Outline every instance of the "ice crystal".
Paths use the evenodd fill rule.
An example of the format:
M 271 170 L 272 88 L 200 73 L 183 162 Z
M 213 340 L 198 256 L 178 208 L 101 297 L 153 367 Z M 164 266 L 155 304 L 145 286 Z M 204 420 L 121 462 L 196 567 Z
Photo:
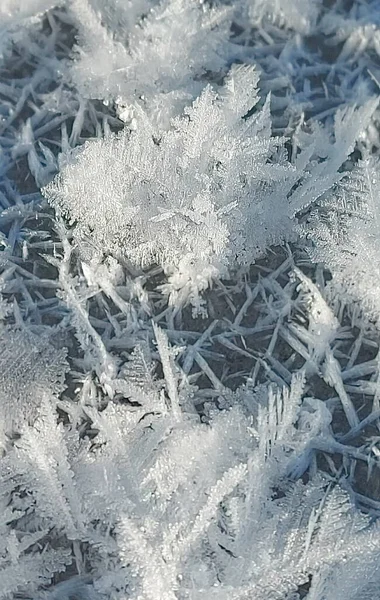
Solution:
M 65 360 L 66 350 L 54 348 L 47 333 L 33 334 L 27 330 L 21 331 L 9 326 L 0 328 L 0 341 L 2 348 L 0 363 L 1 390 L 0 394 L 1 416 L 1 424 L 6 433 L 10 433 L 14 430 L 18 430 L 26 422 L 34 421 L 42 395 L 48 391 L 57 395 L 62 391 L 67 364 Z
M 269 97 L 262 110 L 250 115 L 257 102 L 257 74 L 252 68 L 239 66 L 232 69 L 223 88 L 217 93 L 209 85 L 182 117 L 174 120 L 171 131 L 157 131 L 142 113 L 140 126 L 135 133 L 125 129 L 119 135 L 86 144 L 84 148 L 62 158 L 60 175 L 44 192 L 49 201 L 75 224 L 75 235 L 87 248 L 86 252 L 93 256 L 100 249 L 126 258 L 137 267 L 144 268 L 157 262 L 169 277 L 165 289 L 172 302 L 180 305 L 190 300 L 196 308 L 199 304 L 199 293 L 208 288 L 213 281 L 227 275 L 231 268 L 250 264 L 271 245 L 294 239 L 297 212 L 308 206 L 341 178 L 340 167 L 353 148 L 355 141 L 376 107 L 378 101 L 370 101 L 362 109 L 345 111 L 337 114 L 333 142 L 322 128 L 315 126 L 313 135 L 299 133 L 299 153 L 293 163 L 287 160 L 283 139 L 271 136 L 270 103 Z M 323 163 L 329 157 L 328 169 Z M 350 122 L 355 114 L 355 123 Z
M 156 6 L 153 2 L 133 3 L 132 11 L 130 6 L 118 7 L 116 13 L 109 8 L 99 11 L 86 0 L 76 0 L 72 6 L 80 32 L 80 43 L 77 50 L 79 55 L 71 69 L 73 79 L 78 88 L 86 97 L 117 103 L 120 119 L 130 122 L 133 118 L 133 106 L 137 103 L 142 106 L 155 121 L 161 124 L 168 124 L 170 116 L 175 115 L 200 92 L 201 85 L 198 79 L 210 72 L 220 73 L 225 68 L 227 60 L 226 39 L 230 22 L 228 10 L 221 8 L 209 8 L 203 1 L 165 0 Z
M 378 214 L 379 182 L 379 164 L 376 158 L 369 157 L 358 163 L 352 172 L 323 203 L 322 214 L 314 215 L 307 230 L 312 243 L 311 254 L 314 259 L 324 263 L 333 272 L 333 281 L 340 295 L 360 302 L 367 315 L 378 321 L 380 313 L 376 282 L 380 279 L 377 255 L 377 246 L 379 234 Z

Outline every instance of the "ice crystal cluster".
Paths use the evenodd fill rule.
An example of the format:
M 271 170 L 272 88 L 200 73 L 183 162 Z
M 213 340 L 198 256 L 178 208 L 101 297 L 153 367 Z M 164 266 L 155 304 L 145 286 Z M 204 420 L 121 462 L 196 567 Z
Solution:
M 0 600 L 380 600 L 380 55 L 380 1 L 373 0 L 0 0 L 0 577 Z

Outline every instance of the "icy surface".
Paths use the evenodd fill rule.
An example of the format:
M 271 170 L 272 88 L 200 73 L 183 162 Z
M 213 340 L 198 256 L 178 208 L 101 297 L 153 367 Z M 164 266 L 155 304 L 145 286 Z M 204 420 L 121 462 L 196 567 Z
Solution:
M 162 0 L 3 0 L 0 4 L 0 503 L 0 600 L 355 600 L 380 600 L 379 484 L 380 362 L 379 345 L 380 301 L 379 155 L 380 1 L 342 0 Z

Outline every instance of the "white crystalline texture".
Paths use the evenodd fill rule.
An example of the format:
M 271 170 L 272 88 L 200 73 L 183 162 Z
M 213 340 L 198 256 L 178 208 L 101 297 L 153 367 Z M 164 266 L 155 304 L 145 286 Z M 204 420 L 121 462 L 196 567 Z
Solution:
M 0 402 L 1 426 L 4 431 L 10 433 L 14 430 L 19 430 L 22 426 L 35 419 L 44 393 L 50 393 L 58 395 L 62 390 L 67 367 L 65 350 L 54 348 L 46 335 L 35 335 L 26 330 L 22 331 L 12 327 L 0 327 L 0 342 L 1 346 L 0 363 Z
M 28 29 L 35 24 L 41 24 L 43 17 L 47 11 L 62 4 L 67 0 L 1 0 L 0 5 L 0 65 L 10 51 L 13 43 L 17 43 L 28 38 Z
M 312 579 L 309 599 L 325 598 L 321 591 L 335 578 L 344 581 L 355 572 L 357 579 L 352 585 L 350 599 L 361 600 L 358 584 L 372 590 L 378 580 L 377 562 L 380 550 L 377 526 L 369 527 L 370 519 L 354 510 L 346 493 L 318 476 L 306 483 L 286 481 L 288 470 L 305 461 L 305 456 L 319 434 L 321 423 L 326 421 L 324 404 L 316 400 L 308 405 L 302 402 L 303 377 L 295 376 L 289 392 L 269 390 L 256 418 L 245 414 L 238 405 L 227 411 L 214 411 L 208 424 L 199 422 L 177 407 L 156 404 L 156 410 L 146 415 L 142 405 L 136 408 L 110 403 L 103 412 L 87 405 L 86 412 L 98 434 L 93 447 L 75 431 L 66 432 L 62 424 L 57 424 L 50 402 L 45 398 L 35 424 L 24 429 L 22 436 L 0 464 L 0 483 L 28 489 L 28 495 L 19 505 L 19 528 L 25 521 L 38 530 L 37 540 L 43 525 L 59 547 L 64 538 L 76 545 L 76 560 L 81 564 L 80 542 L 85 543 L 91 565 L 89 597 L 109 598 L 115 589 L 135 589 L 136 598 L 166 599 L 186 597 L 189 591 L 197 598 L 255 598 L 286 597 Z M 2 590 L 23 591 L 28 583 L 33 590 L 38 582 L 26 566 L 32 559 L 38 570 L 40 561 L 52 560 L 51 569 L 59 569 L 65 555 L 51 556 L 52 549 L 44 550 L 32 540 L 30 553 L 24 552 L 27 535 L 13 541 L 14 552 L 18 552 L 21 569 L 10 579 L 11 534 L 4 523 L 1 541 L 0 597 L 7 598 Z M 85 581 L 74 578 L 56 587 L 56 594 L 80 591 Z M 169 365 L 164 363 L 164 384 L 171 398 L 178 394 Z M 156 329 L 162 359 L 171 351 L 162 331 Z M 10 468 L 13 482 L 7 482 Z
M 159 123 L 169 124 L 168 114 L 175 115 L 200 92 L 203 86 L 197 80 L 208 72 L 221 72 L 225 66 L 228 52 L 227 34 L 230 24 L 229 11 L 224 8 L 212 9 L 200 0 L 165 0 L 159 4 L 151 1 L 107 4 L 85 0 L 75 0 L 70 7 L 77 21 L 79 33 L 78 55 L 71 68 L 71 75 L 76 86 L 86 97 L 115 102 L 121 106 L 139 103 Z M 121 113 L 125 114 L 125 110 L 121 108 Z
M 379 472 L 380 366 L 380 170 L 379 55 L 380 0 L 0 0 L 0 600 L 353 600 L 380 600 Z
M 322 217 L 314 215 L 307 230 L 308 237 L 314 242 L 311 254 L 314 259 L 324 263 L 333 273 L 333 284 L 336 284 L 342 299 L 358 301 L 366 314 L 378 322 L 380 318 L 380 298 L 378 292 L 380 281 L 380 264 L 378 251 L 380 231 L 379 213 L 380 195 L 379 161 L 372 157 L 361 161 L 353 171 L 324 202 L 322 208 Z
M 302 34 L 307 34 L 313 31 L 321 6 L 321 0 L 250 0 L 249 5 L 249 13 L 252 23 L 256 26 L 262 25 L 266 21 L 295 31 Z
M 250 67 L 239 67 L 232 70 L 224 88 L 218 94 L 208 86 L 192 107 L 185 110 L 184 116 L 174 122 L 171 131 L 157 133 L 141 112 L 141 122 L 136 132 L 123 131 L 119 135 L 87 144 L 82 149 L 64 158 L 65 163 L 58 178 L 43 191 L 48 199 L 74 223 L 76 236 L 93 247 L 94 254 L 98 249 L 124 255 L 137 266 L 144 267 L 157 262 L 169 276 L 168 292 L 175 300 L 177 293 L 196 301 L 199 292 L 208 287 L 213 280 L 227 274 L 228 267 L 250 262 L 270 244 L 278 242 L 289 227 L 288 205 L 285 200 L 275 216 L 268 213 L 270 195 L 280 194 L 279 186 L 288 177 L 292 186 L 295 169 L 276 155 L 282 142 L 271 136 L 268 104 L 253 117 L 242 119 L 257 102 L 257 73 Z M 261 221 L 262 227 L 253 229 L 253 224 Z
M 0 7 L 0 11 L 1 25 L 14 24 L 18 20 L 36 17 L 43 14 L 50 9 L 56 7 L 58 3 L 54 0 L 29 0 L 26 2 L 23 0 L 2 0 Z
M 170 131 L 157 131 L 140 109 L 138 130 L 132 132 L 127 128 L 117 135 L 91 142 L 61 158 L 61 170 L 55 181 L 44 190 L 45 197 L 75 225 L 74 232 L 80 243 L 94 254 L 112 252 L 125 257 L 139 268 L 158 263 L 169 277 L 165 290 L 173 303 L 180 305 L 190 300 L 196 307 L 199 303 L 199 294 L 235 267 L 249 265 L 271 245 L 294 239 L 298 214 L 342 178 L 341 165 L 352 150 L 359 133 L 371 117 L 378 101 L 372 100 L 356 111 L 352 109 L 338 113 L 335 122 L 334 140 L 317 124 L 311 135 L 300 135 L 300 151 L 293 163 L 289 162 L 283 139 L 272 136 L 269 97 L 261 110 L 252 113 L 258 101 L 258 75 L 251 66 L 232 67 L 223 87 L 217 92 L 208 85 L 191 107 L 185 109 L 183 116 L 174 120 Z M 327 155 L 330 159 L 327 168 L 323 160 Z

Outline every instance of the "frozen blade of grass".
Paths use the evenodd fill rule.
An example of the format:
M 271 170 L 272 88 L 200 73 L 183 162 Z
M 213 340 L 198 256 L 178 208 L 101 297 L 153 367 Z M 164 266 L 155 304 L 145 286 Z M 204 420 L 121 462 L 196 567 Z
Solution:
M 79 137 L 83 129 L 84 122 L 87 103 L 83 100 L 80 100 L 79 106 L 75 116 L 69 140 L 69 145 L 74 148 L 78 143 Z
M 358 378 L 366 376 L 371 375 L 378 372 L 378 359 L 368 361 L 364 362 L 352 366 L 348 369 L 343 370 L 341 374 L 343 382 L 354 380 Z
M 323 366 L 324 380 L 335 389 L 340 399 L 349 424 L 352 428 L 359 425 L 359 420 L 354 406 L 349 396 L 346 391 L 342 378 L 340 366 L 338 362 L 333 355 L 329 348 L 326 352 L 326 358 Z
M 345 435 L 337 436 L 338 441 L 344 444 L 349 441 L 356 437 L 363 429 L 375 421 L 380 418 L 380 409 L 374 411 L 364 419 L 355 427 L 351 428 Z
M 372 407 L 373 412 L 379 409 L 380 409 L 380 355 L 378 354 L 376 359 L 377 365 L 377 369 L 376 382 L 378 385 L 377 389 L 374 395 Z M 378 429 L 379 428 L 379 424 L 377 424 Z
M 196 351 L 194 355 L 194 359 L 200 368 L 208 378 L 213 385 L 216 391 L 222 392 L 226 388 L 222 383 L 217 377 L 205 359 Z
M 354 499 L 356 500 L 356 504 L 361 508 L 371 515 L 376 518 L 380 518 L 380 502 L 376 500 L 364 495 L 357 492 L 352 493 Z
M 32 86 L 27 84 L 23 89 L 19 98 L 10 116 L 4 123 L 0 124 L 0 133 L 3 134 L 12 124 L 17 118 L 21 112 L 29 96 L 32 92 Z
M 236 335 L 244 337 L 257 335 L 258 334 L 273 330 L 273 324 L 263 324 L 251 328 L 247 327 L 231 325 L 231 332 L 226 332 L 223 334 L 219 334 L 214 336 L 214 340 L 218 340 L 223 336 L 234 336 Z M 272 321 L 272 319 L 269 320 Z
M 210 324 L 202 334 L 193 345 L 189 346 L 186 352 L 185 358 L 183 362 L 182 369 L 185 374 L 188 375 L 192 367 L 194 359 L 195 352 L 201 349 L 203 345 L 210 336 L 212 332 L 218 323 L 218 320 L 213 320 Z
M 311 357 L 311 363 L 317 369 L 334 340 L 336 336 L 339 324 L 337 319 L 321 294 L 317 286 L 295 266 L 294 272 L 300 283 L 299 288 L 304 294 L 307 302 L 308 328 L 309 339 L 308 340 L 308 346 Z M 296 326 L 292 326 L 294 331 Z
M 253 375 L 252 374 L 252 378 L 255 382 L 258 374 L 259 365 L 263 368 L 266 374 L 270 381 L 277 385 L 279 389 L 287 388 L 287 383 L 282 377 L 282 376 L 276 373 L 271 367 L 265 359 L 259 356 L 258 355 Z
M 44 125 L 38 128 L 34 132 L 34 137 L 36 140 L 59 127 L 63 123 L 66 121 L 71 114 L 66 114 L 62 115 L 56 116 L 51 119 Z M 22 156 L 22 152 L 20 149 L 21 154 Z
M 375 464 L 379 462 L 376 459 L 372 458 L 367 454 L 366 454 L 359 449 L 355 447 L 346 445 L 338 442 L 332 437 L 328 439 L 322 438 L 314 439 L 312 447 L 313 449 L 325 452 L 332 454 L 336 453 L 340 454 L 344 456 L 352 457 L 354 459 L 362 461 L 367 464 L 372 461 Z
M 131 311 L 131 305 L 121 298 L 117 292 L 112 282 L 106 277 L 104 273 L 98 273 L 87 264 L 82 262 L 82 267 L 83 273 L 86 278 L 88 282 L 98 285 L 101 290 L 113 301 L 115 305 L 122 313 L 126 315 L 130 315 Z
M 257 283 L 252 290 L 252 288 L 246 284 L 245 287 L 246 299 L 239 311 L 235 317 L 233 323 L 234 328 L 238 327 L 241 323 L 245 316 L 249 308 L 255 300 L 260 290 L 259 285 L 261 284 Z
M 356 362 L 362 345 L 363 337 L 363 331 L 361 330 L 358 335 L 356 339 L 354 341 L 350 355 L 350 357 L 345 370 L 350 369 Z
M 70 264 L 72 252 L 72 248 L 67 238 L 65 230 L 62 224 L 57 226 L 61 239 L 63 254 L 60 261 L 55 260 L 51 257 L 47 257 L 52 264 L 58 268 L 61 291 L 62 297 L 71 313 L 74 326 L 76 329 L 78 340 L 92 365 L 96 370 L 100 380 L 109 395 L 113 396 L 112 381 L 116 373 L 116 366 L 114 358 L 108 353 L 101 337 L 91 325 L 88 313 L 83 302 L 77 295 L 72 277 L 70 273 Z M 96 360 L 92 357 L 95 349 Z M 90 344 L 91 340 L 93 344 L 93 349 Z
M 271 356 L 276 345 L 280 329 L 284 326 L 282 325 L 283 321 L 283 316 L 284 315 L 280 314 L 276 324 L 273 331 L 268 347 L 265 353 L 265 358 L 266 358 Z M 286 309 L 285 313 L 288 313 L 288 310 Z
M 294 336 L 290 332 L 288 327 L 284 326 L 280 328 L 280 335 L 289 345 L 292 348 L 307 362 L 311 362 L 311 357 L 308 351 L 304 345 Z
M 272 355 L 266 355 L 265 357 L 265 361 L 269 362 L 273 368 L 277 371 L 281 379 L 283 379 L 287 385 L 290 385 L 292 377 L 292 375 L 290 371 L 278 360 Z
M 219 336 L 218 340 L 220 344 L 224 345 L 227 348 L 234 351 L 243 356 L 248 358 L 255 359 L 257 359 L 255 355 L 242 348 L 241 348 L 229 340 L 224 336 Z
M 379 384 L 377 381 L 373 381 L 361 380 L 360 379 L 351 384 L 346 384 L 345 389 L 349 392 L 363 396 L 363 395 L 368 396 L 376 396 L 379 392 Z
M 4 210 L 10 207 L 11 205 L 9 201 L 4 193 L 0 191 L 0 202 Z
M 209 527 L 212 521 L 215 516 L 220 503 L 233 491 L 235 487 L 239 485 L 248 472 L 248 468 L 246 464 L 240 464 L 228 470 L 212 489 L 208 492 L 208 500 L 197 516 L 191 530 L 186 538 L 181 541 L 180 550 L 181 553 L 186 552 L 190 546 L 196 543 L 197 540 L 205 529 Z
M 162 365 L 168 394 L 170 402 L 170 408 L 174 418 L 179 422 L 182 418 L 182 412 L 179 399 L 178 390 L 178 381 L 175 372 L 175 367 L 173 357 L 173 351 L 170 349 L 166 333 L 153 322 L 152 325 Z

